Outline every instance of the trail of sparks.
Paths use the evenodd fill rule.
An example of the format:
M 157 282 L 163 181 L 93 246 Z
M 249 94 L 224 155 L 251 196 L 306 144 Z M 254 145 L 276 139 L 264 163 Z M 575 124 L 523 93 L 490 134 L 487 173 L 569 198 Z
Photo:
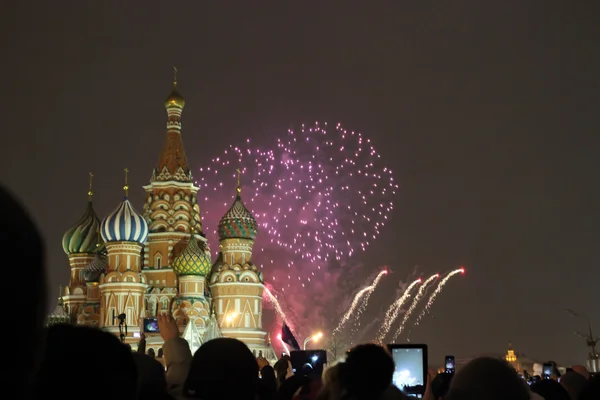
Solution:
M 333 335 L 339 332 L 353 314 L 359 305 L 361 300 L 363 300 L 363 304 L 368 301 L 369 297 L 376 287 L 382 277 L 388 273 L 387 269 L 383 269 L 377 276 L 374 280 L 372 284 L 360 290 L 355 296 L 349 308 L 340 321 L 337 327 L 333 331 Z
M 383 276 L 387 275 L 387 269 L 383 269 L 376 277 L 371 285 L 371 290 L 367 291 L 362 298 L 362 301 L 355 314 L 354 318 L 356 322 L 353 328 L 352 333 L 357 333 L 360 326 L 360 317 L 367 307 L 370 297 L 375 290 L 380 281 Z
M 408 310 L 404 315 L 399 327 L 393 337 L 392 342 L 394 342 L 403 330 L 406 323 L 416 308 L 419 302 L 423 296 L 425 294 L 429 284 L 440 276 L 439 274 L 435 274 L 428 278 L 420 287 L 411 305 Z
M 283 341 L 281 333 L 279 335 L 278 333 L 277 339 L 279 340 L 283 347 L 285 352 L 289 355 L 290 354 L 290 350 L 286 343 Z
M 279 302 L 269 289 L 269 288 L 265 286 L 264 290 L 264 294 L 265 292 L 267 298 L 273 305 L 282 322 L 287 323 L 288 323 L 287 317 L 286 316 Z
M 403 304 L 407 301 L 410 296 L 412 290 L 416 285 L 421 283 L 423 279 L 419 278 L 410 284 L 401 297 L 398 298 L 395 302 L 391 304 L 386 313 L 384 321 L 382 325 L 378 334 L 378 341 L 382 344 L 391 327 L 392 323 L 396 320 Z
M 321 279 L 318 272 L 332 261 L 344 262 L 360 251 L 365 251 L 378 236 L 394 206 L 394 198 L 398 188 L 391 170 L 382 164 L 380 155 L 366 135 L 345 129 L 341 124 L 331 125 L 317 123 L 303 126 L 298 130 L 289 130 L 285 134 L 262 145 L 253 145 L 248 138 L 245 144 L 238 146 L 230 145 L 223 153 L 201 169 L 198 181 L 204 231 L 216 238 L 216 229 L 221 218 L 232 204 L 235 193 L 236 170 L 240 168 L 243 200 L 258 222 L 260 231 L 257 237 L 254 263 L 269 268 L 264 275 L 282 292 L 296 284 L 307 288 L 311 288 L 311 280 Z M 272 251 L 262 251 L 266 248 L 284 250 L 275 258 Z M 289 268 L 275 268 L 276 264 L 285 265 Z
M 459 273 L 464 274 L 465 270 L 463 266 L 460 268 L 450 272 L 445 278 L 441 280 L 436 289 L 431 295 L 428 300 L 428 301 L 422 311 L 417 318 L 413 324 L 413 327 L 418 326 L 420 321 L 427 313 L 430 309 L 434 302 L 436 298 L 441 292 L 448 281 L 454 276 Z

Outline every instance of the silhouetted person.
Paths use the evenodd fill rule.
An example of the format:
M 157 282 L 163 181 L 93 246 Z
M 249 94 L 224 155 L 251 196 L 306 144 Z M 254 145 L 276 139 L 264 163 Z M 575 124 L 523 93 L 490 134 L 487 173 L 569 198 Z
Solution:
M 595 375 L 589 379 L 588 383 L 580 395 L 580 400 L 595 400 L 600 399 L 600 375 Z
M 254 400 L 257 393 L 259 376 L 258 364 L 250 349 L 241 341 L 230 338 L 217 338 L 204 343 L 193 356 L 188 375 L 183 387 L 183 394 L 189 397 L 199 398 L 203 400 Z M 169 354 L 164 355 L 168 361 Z
M 542 380 L 535 383 L 530 386 L 531 391 L 538 394 L 544 398 L 544 400 L 570 400 L 569 394 L 565 388 L 555 380 L 547 379 L 546 380 Z
M 340 367 L 340 377 L 342 385 L 348 391 L 352 398 L 358 400 L 377 399 L 381 397 L 385 391 L 391 387 L 395 365 L 391 355 L 384 347 L 376 344 L 362 344 L 353 348 L 348 352 L 346 360 Z
M 277 389 L 277 385 L 276 381 L 275 372 L 273 368 L 265 358 L 259 357 L 257 361 L 260 373 L 260 379 L 258 389 L 258 393 L 257 400 L 274 400 L 276 395 Z
M 588 383 L 587 379 L 581 374 L 577 372 L 573 371 L 569 371 L 562 376 L 560 380 L 560 384 L 566 389 L 570 396 L 572 400 L 578 400 L 581 393 L 587 385 Z
M 278 389 L 285 380 L 293 375 L 290 356 L 286 355 L 282 355 L 280 359 L 277 361 L 273 367 L 275 371 L 277 383 Z
M 45 260 L 45 252 L 43 242 L 38 230 L 28 213 L 17 199 L 4 188 L 0 186 L 0 208 L 3 214 L 0 220 L 0 248 L 8 253 L 19 257 L 19 269 L 27 274 L 27 296 L 22 296 L 23 285 L 8 284 L 4 287 L 6 299 L 19 299 L 19 309 L 23 310 L 18 318 L 18 333 L 11 335 L 10 346 L 19 349 L 18 357 L 11 359 L 11 367 L 5 371 L 4 378 L 11 386 L 23 391 L 19 395 L 29 398 L 31 394 L 30 389 L 43 352 L 44 334 L 43 328 L 47 312 Z
M 444 400 L 449 390 L 452 378 L 454 374 L 450 373 L 440 373 L 432 380 L 431 385 L 432 386 L 431 390 L 435 400 Z
M 80 400 L 84 398 L 88 400 L 130 400 L 137 397 L 137 369 L 133 357 L 133 353 L 114 335 L 95 328 L 63 324 L 50 327 L 47 331 L 47 339 L 44 357 L 39 369 L 34 389 L 35 398 L 54 398 L 64 400 Z
M 161 363 L 150 357 L 144 354 L 133 352 L 133 357 L 137 367 L 138 383 L 138 399 L 143 400 L 167 400 L 172 398 L 167 393 L 167 385 L 164 368 Z
M 452 379 L 450 389 L 445 400 L 530 400 L 530 393 L 529 389 L 524 381 L 509 364 L 502 360 L 488 357 L 481 357 L 473 360 L 459 370 Z
M 283 381 L 280 385 L 277 393 L 276 400 L 291 400 L 296 392 L 301 388 L 306 385 L 310 383 L 311 379 L 314 378 L 313 374 L 314 372 L 309 363 L 308 367 L 305 365 L 294 373 L 294 374 Z

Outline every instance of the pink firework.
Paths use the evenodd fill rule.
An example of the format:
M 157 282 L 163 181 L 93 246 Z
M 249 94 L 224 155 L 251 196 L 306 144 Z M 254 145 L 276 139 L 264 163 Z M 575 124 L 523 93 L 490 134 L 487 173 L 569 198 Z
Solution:
M 361 133 L 345 130 L 340 123 L 331 128 L 326 124 L 316 123 L 310 126 L 304 124 L 299 131 L 290 130 L 282 137 L 265 139 L 264 143 L 254 146 L 249 139 L 242 146 L 231 145 L 208 165 L 200 169 L 197 183 L 200 188 L 199 199 L 203 214 L 204 229 L 211 243 L 216 243 L 216 229 L 220 218 L 230 206 L 235 195 L 236 170 L 241 169 L 242 200 L 258 221 L 259 231 L 254 253 L 254 263 L 264 267 L 266 280 L 282 290 L 298 285 L 305 287 L 322 278 L 318 275 L 333 260 L 344 265 L 355 253 L 365 250 L 375 240 L 393 208 L 393 199 L 398 187 L 394 181 L 391 170 L 382 165 L 380 157 L 369 139 Z

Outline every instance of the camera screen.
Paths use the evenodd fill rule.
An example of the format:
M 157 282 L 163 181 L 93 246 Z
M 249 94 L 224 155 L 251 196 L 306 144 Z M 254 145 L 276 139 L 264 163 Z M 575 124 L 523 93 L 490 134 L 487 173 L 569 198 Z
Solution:
M 143 328 L 144 332 L 149 333 L 158 333 L 159 331 L 158 322 L 156 318 L 144 318 L 143 324 Z
M 327 354 L 325 350 L 305 350 L 301 351 L 292 351 L 290 355 L 293 371 L 298 374 L 304 374 L 309 375 L 314 373 L 321 377 L 324 367 L 327 363 Z
M 543 372 L 544 377 L 550 377 L 553 373 L 553 365 L 551 364 L 544 364 L 543 367 Z
M 455 367 L 455 361 L 453 356 L 446 356 L 445 362 L 445 366 L 446 370 L 450 371 L 451 370 L 453 371 Z
M 395 365 L 395 370 L 393 376 L 393 384 L 407 395 L 413 397 L 422 398 L 424 392 L 426 381 L 424 361 L 424 353 L 422 348 L 392 348 L 392 355 Z

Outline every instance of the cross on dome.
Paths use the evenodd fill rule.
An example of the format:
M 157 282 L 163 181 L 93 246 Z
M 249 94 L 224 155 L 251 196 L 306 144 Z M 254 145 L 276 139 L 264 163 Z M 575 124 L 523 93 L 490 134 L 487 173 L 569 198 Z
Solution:
M 126 168 L 124 169 L 125 175 L 125 184 L 123 187 L 123 188 L 125 195 L 126 199 L 128 196 L 128 188 L 129 190 L 128 181 L 128 175 L 129 171 L 128 168 Z

